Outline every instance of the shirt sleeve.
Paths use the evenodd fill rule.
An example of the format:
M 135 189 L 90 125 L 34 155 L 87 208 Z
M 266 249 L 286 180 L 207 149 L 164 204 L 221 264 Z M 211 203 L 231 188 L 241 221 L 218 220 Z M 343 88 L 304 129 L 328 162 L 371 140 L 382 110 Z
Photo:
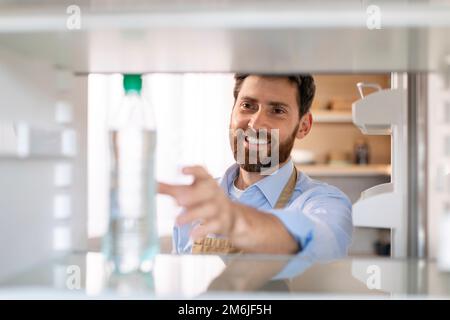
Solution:
M 189 234 L 192 228 L 191 224 L 186 224 L 182 226 L 174 226 L 173 231 L 172 243 L 173 245 L 172 253 L 175 254 L 187 254 L 191 253 L 192 248 L 192 244 L 190 240 Z
M 268 211 L 278 217 L 285 227 L 295 239 L 303 251 L 307 251 L 316 258 L 320 260 L 336 259 L 347 255 L 347 251 L 351 241 L 353 231 L 352 216 L 352 205 L 348 198 L 341 192 L 332 188 L 318 187 L 308 195 L 307 200 L 301 199 L 297 199 L 288 207 L 284 209 L 275 209 Z

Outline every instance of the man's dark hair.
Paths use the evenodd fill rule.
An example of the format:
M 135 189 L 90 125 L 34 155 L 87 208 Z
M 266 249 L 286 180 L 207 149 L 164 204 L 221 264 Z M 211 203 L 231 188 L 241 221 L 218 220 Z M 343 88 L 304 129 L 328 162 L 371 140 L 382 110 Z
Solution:
M 290 82 L 295 84 L 298 90 L 297 98 L 297 102 L 299 107 L 299 116 L 301 117 L 309 111 L 315 94 L 315 85 L 313 77 L 309 74 L 301 74 L 295 75 L 283 74 L 279 75 L 259 74 L 261 75 L 255 74 L 256 75 L 266 77 L 280 77 L 287 78 Z M 234 77 L 235 79 L 234 93 L 235 103 L 237 98 L 243 82 L 250 74 L 236 73 Z

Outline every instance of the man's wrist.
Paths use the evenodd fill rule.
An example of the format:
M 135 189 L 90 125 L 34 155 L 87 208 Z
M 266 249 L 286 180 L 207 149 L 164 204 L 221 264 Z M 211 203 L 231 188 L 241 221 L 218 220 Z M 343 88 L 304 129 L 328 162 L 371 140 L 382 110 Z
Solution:
M 245 239 L 243 239 L 248 232 L 248 222 L 246 218 L 246 213 L 245 206 L 236 203 L 232 203 L 231 206 L 232 206 L 233 222 L 232 227 L 230 231 L 230 239 L 237 247 L 241 243 L 245 243 Z
M 246 251 L 255 251 L 262 252 L 267 249 L 266 244 L 270 247 L 273 246 L 273 243 L 266 243 L 270 235 L 265 232 L 276 232 L 279 236 L 280 241 L 279 246 L 272 247 L 268 252 L 273 253 L 296 254 L 301 248 L 295 239 L 284 226 L 280 219 L 270 214 L 267 214 L 251 207 L 236 203 L 232 203 L 232 212 L 234 220 L 229 236 L 230 240 L 236 248 Z M 274 230 L 282 231 L 280 233 Z

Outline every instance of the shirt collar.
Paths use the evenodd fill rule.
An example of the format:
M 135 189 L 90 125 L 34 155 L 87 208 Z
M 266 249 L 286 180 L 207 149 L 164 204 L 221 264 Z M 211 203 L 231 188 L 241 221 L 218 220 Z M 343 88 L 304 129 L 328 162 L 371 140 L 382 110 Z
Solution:
M 273 173 L 265 177 L 254 184 L 248 187 L 248 189 L 255 187 L 259 189 L 263 194 L 267 200 L 270 204 L 272 208 L 275 207 L 277 201 L 281 193 L 289 179 L 292 173 L 293 167 L 293 163 L 290 158 L 289 161 Z M 235 163 L 229 168 L 227 170 L 224 175 L 221 179 L 219 184 L 228 195 L 229 193 L 229 189 L 234 181 L 238 173 L 239 165 Z

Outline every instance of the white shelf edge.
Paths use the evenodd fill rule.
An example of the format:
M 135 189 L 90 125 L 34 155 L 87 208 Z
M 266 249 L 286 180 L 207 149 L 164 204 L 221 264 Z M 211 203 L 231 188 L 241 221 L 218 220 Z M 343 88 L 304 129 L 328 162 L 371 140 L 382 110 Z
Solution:
M 321 123 L 353 123 L 352 119 L 352 115 L 351 111 L 316 111 L 312 110 L 313 120 L 314 122 Z

